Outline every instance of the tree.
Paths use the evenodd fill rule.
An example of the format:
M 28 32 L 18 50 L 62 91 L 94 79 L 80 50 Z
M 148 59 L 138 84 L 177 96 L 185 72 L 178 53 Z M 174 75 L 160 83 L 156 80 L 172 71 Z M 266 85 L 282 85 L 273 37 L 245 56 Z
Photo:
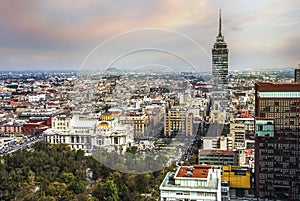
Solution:
M 104 199 L 102 200 L 109 201 L 118 201 L 119 199 L 118 194 L 118 190 L 116 185 L 114 181 L 115 180 L 107 180 L 104 186 Z
M 108 179 L 104 184 L 103 181 L 101 179 L 97 180 L 92 193 L 93 197 L 97 198 L 102 201 L 102 200 L 107 201 L 115 201 L 119 200 L 118 191 L 117 186 L 113 178 L 112 179 Z
M 67 195 L 67 185 L 64 183 L 58 182 L 54 182 L 50 184 L 47 190 L 47 193 L 51 196 L 61 199 L 61 198 L 65 198 L 69 196 L 65 196 Z

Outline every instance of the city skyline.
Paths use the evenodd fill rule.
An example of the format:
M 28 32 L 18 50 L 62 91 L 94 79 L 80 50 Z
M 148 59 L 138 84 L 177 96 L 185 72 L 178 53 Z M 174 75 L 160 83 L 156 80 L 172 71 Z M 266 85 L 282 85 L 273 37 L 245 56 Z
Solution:
M 17 2 L 4 0 L 0 4 L 1 16 L 0 23 L 2 30 L 0 34 L 0 49 L 1 53 L 0 70 L 78 70 L 86 57 L 100 43 L 118 34 L 134 30 L 140 30 L 152 28 L 170 31 L 184 35 L 196 42 L 202 49 L 196 47 L 188 41 L 180 41 L 175 37 L 163 38 L 171 35 L 162 30 L 163 34 L 140 33 L 139 37 L 126 37 L 126 40 L 114 41 L 113 47 L 100 55 L 109 58 L 109 63 L 129 50 L 137 50 L 133 43 L 137 43 L 141 40 L 147 40 L 149 36 L 155 48 L 177 53 L 201 70 L 211 70 L 211 61 L 205 52 L 211 53 L 211 47 L 218 33 L 218 10 L 222 8 L 223 27 L 222 31 L 231 51 L 229 55 L 229 70 L 247 69 L 251 68 L 255 69 L 296 67 L 299 62 L 298 31 L 300 31 L 298 10 L 300 3 L 295 1 L 284 1 L 280 0 L 274 1 L 267 0 L 258 2 L 248 1 L 201 1 L 191 1 L 188 5 L 185 1 L 143 2 L 137 1 L 113 3 L 101 1 L 73 2 L 73 6 L 66 2 L 46 1 L 42 4 L 35 1 Z M 133 54 L 117 62 L 116 66 L 133 68 L 134 63 L 138 66 L 153 64 L 159 64 L 166 66 L 187 65 L 173 55 L 154 52 Z M 147 42 L 138 48 L 152 48 Z M 154 45 L 161 42 L 161 46 Z M 119 47 L 128 47 L 128 49 L 123 49 Z

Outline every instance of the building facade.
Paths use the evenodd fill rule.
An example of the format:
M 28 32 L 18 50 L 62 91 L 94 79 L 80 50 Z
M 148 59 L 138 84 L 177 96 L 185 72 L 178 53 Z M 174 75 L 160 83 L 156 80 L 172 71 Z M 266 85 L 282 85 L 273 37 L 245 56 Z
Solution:
M 300 82 L 300 64 L 298 64 L 298 68 L 296 69 L 295 70 L 294 81 L 296 82 Z
M 134 142 L 133 139 L 133 133 L 131 127 L 123 126 L 119 125 L 118 119 L 114 118 L 113 114 L 102 114 L 99 119 L 86 116 L 81 117 L 77 116 L 72 117 L 64 115 L 57 117 L 53 118 L 52 127 L 44 132 L 46 139 L 49 143 L 57 144 L 60 143 L 65 143 L 69 145 L 73 149 L 81 149 L 87 152 L 91 152 L 94 150 L 105 149 L 109 151 L 126 151 L 126 148 L 132 146 Z
M 200 149 L 198 155 L 198 163 L 201 164 L 205 164 L 218 166 L 225 165 L 230 165 L 234 166 L 238 165 L 238 155 L 237 153 L 233 151 L 219 150 L 208 150 Z
M 251 187 L 251 183 L 250 179 L 251 174 L 249 170 L 249 169 L 238 166 L 222 166 L 222 171 L 221 180 L 224 182 L 228 182 L 230 187 L 231 188 L 250 189 Z
M 15 136 L 15 137 L 19 136 L 23 136 L 24 134 L 22 128 L 23 124 L 27 123 L 24 121 L 9 121 L 11 122 L 4 123 L 0 125 L 0 128 L 1 136 L 10 137 Z
M 147 129 L 149 125 L 149 115 L 148 117 L 145 113 L 135 112 L 129 112 L 119 117 L 120 124 L 132 126 L 134 135 L 136 137 L 140 137 L 145 136 Z
M 193 114 L 189 112 L 190 111 L 186 108 L 178 106 L 179 107 L 174 107 L 170 109 L 164 118 L 164 136 L 173 136 L 178 134 L 181 135 L 185 135 L 192 136 L 193 134 Z
M 266 198 L 274 200 L 300 200 L 300 131 L 299 127 L 300 123 L 300 83 L 255 83 L 255 96 L 256 101 L 255 108 L 255 114 L 256 118 L 255 127 L 255 131 L 256 135 L 255 140 L 255 162 L 256 188 L 259 198 Z
M 245 149 L 245 125 L 242 123 L 231 123 L 230 126 L 230 134 L 232 137 L 233 141 L 234 149 Z

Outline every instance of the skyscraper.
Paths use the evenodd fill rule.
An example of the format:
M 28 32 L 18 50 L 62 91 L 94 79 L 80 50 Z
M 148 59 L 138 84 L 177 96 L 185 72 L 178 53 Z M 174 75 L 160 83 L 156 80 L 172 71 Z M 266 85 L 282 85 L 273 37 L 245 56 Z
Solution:
M 255 144 L 255 162 L 256 188 L 259 198 L 267 198 L 273 200 L 300 200 L 300 83 L 255 83 L 255 117 L 255 131 L 256 135 Z
M 298 68 L 296 69 L 295 70 L 295 74 L 294 78 L 295 82 L 300 82 L 300 64 L 298 64 Z
M 213 95 L 215 100 L 227 100 L 228 80 L 228 56 L 229 50 L 222 34 L 222 20 L 221 11 L 220 9 L 219 16 L 219 32 L 217 36 L 216 41 L 212 49 L 212 77 Z

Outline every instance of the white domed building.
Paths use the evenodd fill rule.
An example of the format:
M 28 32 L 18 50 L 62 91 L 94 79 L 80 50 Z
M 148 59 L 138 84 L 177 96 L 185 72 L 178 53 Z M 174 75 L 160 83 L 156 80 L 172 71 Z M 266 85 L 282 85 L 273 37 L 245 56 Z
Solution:
M 52 128 L 45 131 L 44 133 L 48 142 L 54 144 L 61 143 L 65 143 L 70 145 L 72 149 L 81 149 L 89 153 L 90 153 L 94 150 L 105 149 L 109 151 L 125 151 L 129 147 L 133 145 L 134 141 L 132 127 L 128 126 L 124 126 L 120 125 L 117 118 L 115 118 L 113 114 L 108 112 L 106 112 L 101 114 L 99 118 L 95 118 L 84 115 L 85 116 L 74 115 L 73 117 L 61 116 L 54 117 L 52 120 Z

